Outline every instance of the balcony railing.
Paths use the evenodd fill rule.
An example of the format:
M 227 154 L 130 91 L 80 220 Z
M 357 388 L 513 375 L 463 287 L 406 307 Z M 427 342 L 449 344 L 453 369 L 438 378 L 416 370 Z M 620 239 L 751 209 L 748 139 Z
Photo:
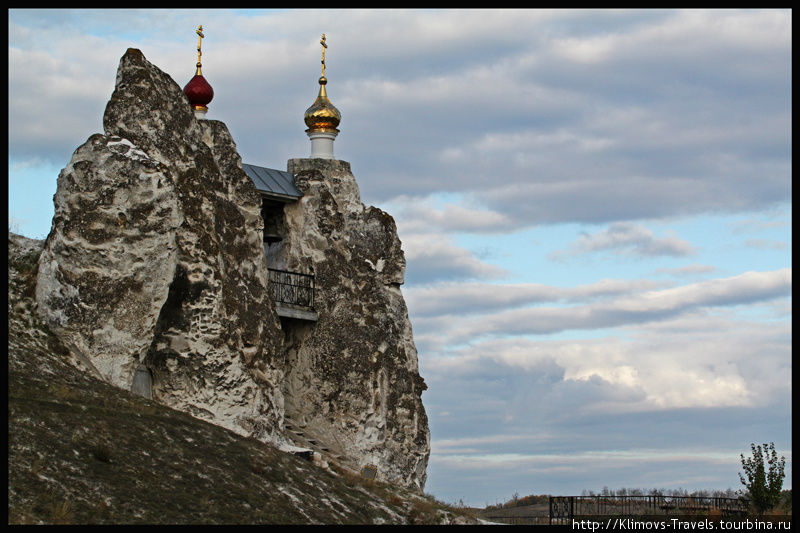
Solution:
M 275 301 L 280 304 L 288 304 L 310 310 L 314 309 L 315 281 L 313 274 L 305 274 L 275 269 L 268 269 L 270 283 Z

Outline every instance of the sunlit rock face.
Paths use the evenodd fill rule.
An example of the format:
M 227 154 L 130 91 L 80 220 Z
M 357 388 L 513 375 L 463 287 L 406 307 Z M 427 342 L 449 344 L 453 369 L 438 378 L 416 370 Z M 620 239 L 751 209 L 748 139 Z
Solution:
M 114 92 L 104 114 L 104 135 L 94 134 L 76 152 L 59 176 L 52 228 L 40 259 L 36 296 L 41 315 L 68 346 L 84 355 L 105 380 L 128 390 L 141 363 L 152 375 L 153 399 L 241 433 L 263 439 L 273 438 L 281 429 L 283 414 L 280 390 L 283 338 L 270 296 L 261 236 L 260 197 L 244 171 L 233 140 L 223 122 L 196 120 L 180 87 L 169 76 L 147 61 L 139 50 L 129 49 L 120 61 Z
M 410 321 L 400 287 L 404 280 L 405 260 L 393 218 L 382 210 L 361 204 L 358 186 L 347 162 L 337 160 L 297 159 L 289 160 L 289 171 L 295 175 L 295 184 L 304 195 L 299 202 L 285 206 L 286 238 L 271 250 L 268 259 L 271 267 L 316 274 L 315 306 L 320 318 L 314 325 L 287 321 L 287 366 L 283 389 L 288 426 L 360 470 L 370 464 L 377 467 L 377 477 L 423 489 L 430 446 L 430 434 L 420 393 L 427 388 L 419 374 Z

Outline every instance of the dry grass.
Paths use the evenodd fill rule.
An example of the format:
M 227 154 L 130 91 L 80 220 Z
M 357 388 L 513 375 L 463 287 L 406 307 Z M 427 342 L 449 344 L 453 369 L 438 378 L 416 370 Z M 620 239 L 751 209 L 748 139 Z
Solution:
M 71 503 L 67 498 L 52 501 L 50 508 L 51 523 L 61 525 L 74 523 L 75 518 Z

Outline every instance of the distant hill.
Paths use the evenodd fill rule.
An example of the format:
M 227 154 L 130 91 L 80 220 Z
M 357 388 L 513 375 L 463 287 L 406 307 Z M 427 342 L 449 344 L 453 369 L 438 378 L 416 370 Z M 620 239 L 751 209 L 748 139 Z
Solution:
M 260 441 L 244 437 L 110 385 L 69 363 L 75 356 L 45 326 L 35 312 L 34 294 L 39 255 L 44 243 L 9 233 L 8 442 L 9 523 L 215 524 L 383 524 L 476 523 L 475 519 L 462 511 L 404 489 L 366 479 L 333 463 L 328 470 Z

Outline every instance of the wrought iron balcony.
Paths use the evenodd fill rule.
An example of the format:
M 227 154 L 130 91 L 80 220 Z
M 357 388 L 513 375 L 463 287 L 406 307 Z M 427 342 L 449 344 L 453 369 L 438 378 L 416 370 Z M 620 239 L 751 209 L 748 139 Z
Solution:
M 314 275 L 275 269 L 268 269 L 270 284 L 272 288 L 274 300 L 277 305 L 279 316 L 309 320 L 317 320 L 317 315 L 314 310 L 315 280 Z

